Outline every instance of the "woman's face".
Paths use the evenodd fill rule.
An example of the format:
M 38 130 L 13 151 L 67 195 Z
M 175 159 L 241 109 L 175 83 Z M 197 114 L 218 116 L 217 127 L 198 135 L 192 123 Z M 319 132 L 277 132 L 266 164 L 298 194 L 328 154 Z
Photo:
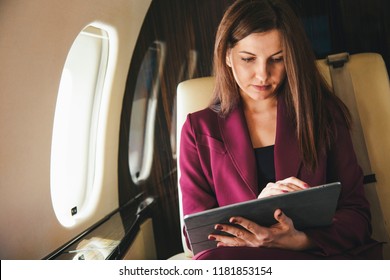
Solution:
M 253 33 L 238 42 L 232 49 L 228 50 L 226 61 L 227 65 L 231 68 L 235 79 L 240 89 L 240 93 L 243 100 L 249 102 L 263 100 L 275 96 L 275 91 L 285 78 L 285 68 L 282 49 L 281 36 L 278 30 L 274 29 L 269 31 L 261 33 Z

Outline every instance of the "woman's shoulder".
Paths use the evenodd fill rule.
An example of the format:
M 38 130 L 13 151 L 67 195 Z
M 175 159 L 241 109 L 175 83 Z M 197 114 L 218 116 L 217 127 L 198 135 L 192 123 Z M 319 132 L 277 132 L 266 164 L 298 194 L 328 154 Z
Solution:
M 190 113 L 187 116 L 186 123 L 185 121 L 184 127 L 186 127 L 196 133 L 204 134 L 208 134 L 214 131 L 219 131 L 218 126 L 218 118 L 220 118 L 218 113 L 211 109 L 211 108 L 208 107 L 201 110 Z
M 326 102 L 326 106 L 329 113 L 329 117 L 330 117 L 332 121 L 336 126 L 349 127 L 349 113 L 348 109 L 341 100 L 336 97 L 337 98 L 328 99 Z
M 213 110 L 209 107 L 208 107 L 201 110 L 196 111 L 188 114 L 188 118 L 190 118 L 192 123 L 207 123 L 217 121 L 219 117 L 218 112 L 217 112 Z

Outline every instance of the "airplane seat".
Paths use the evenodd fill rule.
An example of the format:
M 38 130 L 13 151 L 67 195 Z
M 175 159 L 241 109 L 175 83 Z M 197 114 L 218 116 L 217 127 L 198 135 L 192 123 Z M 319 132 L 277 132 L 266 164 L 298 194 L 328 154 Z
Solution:
M 372 236 L 376 240 L 385 242 L 383 252 L 385 259 L 390 259 L 390 147 L 390 93 L 389 78 L 384 61 L 380 54 L 372 53 L 363 53 L 351 55 L 343 53 L 329 56 L 325 59 L 317 61 L 317 65 L 326 80 L 333 88 L 336 94 L 340 97 L 350 110 L 353 123 L 351 134 L 356 155 L 365 175 L 365 192 L 370 204 L 373 231 Z
M 204 77 L 202 78 L 198 78 L 185 81 L 179 84 L 177 90 L 176 104 L 177 108 L 177 145 L 177 157 L 179 160 L 180 152 L 180 140 L 181 130 L 188 114 L 205 108 L 209 105 L 214 86 L 214 77 Z M 191 251 L 187 247 L 184 235 L 182 233 L 182 240 L 184 252 L 171 257 L 170 259 L 190 259 L 193 255 Z M 182 204 L 180 187 L 178 187 L 179 197 L 180 216 L 181 230 L 184 227 L 182 211 Z M 178 181 L 179 183 L 180 173 L 179 162 L 178 164 L 177 171 Z
M 390 259 L 389 236 L 390 228 L 390 109 L 390 91 L 388 74 L 381 55 L 370 53 L 361 54 L 336 56 L 329 59 L 317 60 L 317 66 L 330 86 L 335 85 L 336 95 L 340 91 L 344 92 L 343 88 L 346 84 L 345 80 L 338 78 L 338 73 L 333 73 L 343 69 L 343 75 L 349 77 L 349 94 L 356 96 L 353 98 L 355 109 L 351 111 L 358 112 L 358 118 L 351 112 L 354 120 L 354 125 L 361 127 L 360 134 L 352 130 L 352 137 L 356 146 L 356 139 L 365 138 L 365 144 L 355 148 L 359 161 L 366 173 L 369 183 L 365 184 L 366 194 L 371 206 L 373 231 L 372 238 L 389 243 L 384 245 L 384 259 Z M 207 107 L 210 101 L 214 86 L 214 77 L 203 77 L 182 82 L 178 85 L 177 92 L 177 154 L 179 159 L 181 129 L 186 119 L 187 114 Z M 184 234 L 182 240 L 184 252 L 171 257 L 170 259 L 188 259 L 192 258 L 192 252 L 187 248 Z M 178 186 L 181 223 L 181 228 L 183 228 L 181 191 Z M 369 157 L 359 156 L 367 152 Z M 178 164 L 178 177 L 180 179 L 180 169 Z M 360 162 L 364 160 L 369 163 Z M 337 84 L 341 89 L 336 88 Z

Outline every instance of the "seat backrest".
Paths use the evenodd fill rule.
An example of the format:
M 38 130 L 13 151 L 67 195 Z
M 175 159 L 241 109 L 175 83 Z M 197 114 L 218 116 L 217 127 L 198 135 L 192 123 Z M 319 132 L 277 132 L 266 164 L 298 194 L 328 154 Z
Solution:
M 179 84 L 177 90 L 177 98 L 176 102 L 177 110 L 177 157 L 179 160 L 180 152 L 180 140 L 181 130 L 184 123 L 188 114 L 205 108 L 209 105 L 214 87 L 214 77 L 204 77 L 185 81 Z M 179 201 L 181 224 L 181 229 L 184 226 L 182 216 L 182 203 L 180 187 L 178 187 L 179 195 Z M 186 257 L 191 257 L 192 253 L 186 246 L 185 238 L 183 235 L 182 240 L 184 252 Z M 178 183 L 180 176 L 180 169 L 178 164 L 177 170 L 178 178 Z
M 377 54 L 368 53 L 352 55 L 346 65 L 351 75 L 357 106 L 367 148 L 370 164 L 377 180 L 377 184 L 369 184 L 365 186 L 366 193 L 371 205 L 373 232 L 373 239 L 389 242 L 390 222 L 390 103 L 390 91 L 388 74 L 382 57 Z M 206 77 L 185 81 L 179 84 L 177 91 L 177 150 L 179 159 L 181 129 L 188 114 L 208 106 L 214 87 L 214 77 Z M 326 60 L 318 60 L 317 64 L 320 71 L 331 86 L 332 84 L 330 70 Z M 385 244 L 384 255 L 386 259 L 390 259 L 390 248 Z M 183 246 L 186 256 L 189 257 L 193 254 L 188 250 L 183 236 Z M 181 195 L 179 186 L 179 194 L 181 225 L 183 229 Z M 178 164 L 178 175 L 180 179 L 180 169 Z M 357 155 L 362 151 L 357 150 Z
M 364 169 L 368 164 L 375 175 L 377 182 L 365 185 L 366 195 L 370 203 L 374 239 L 387 242 L 384 246 L 384 255 L 385 259 L 390 259 L 390 192 L 390 93 L 389 78 L 384 61 L 379 54 L 371 53 L 364 53 L 360 54 L 351 55 L 345 66 L 349 73 L 356 102 L 356 110 L 360 119 L 353 119 L 356 127 L 359 120 L 362 130 L 368 155 L 368 162 L 361 162 L 364 156 L 365 151 L 360 147 L 354 146 L 360 164 Z M 332 85 L 330 69 L 326 60 L 319 60 L 317 63 L 319 69 L 329 84 Z M 356 134 L 355 136 L 352 129 L 352 138 L 363 136 Z M 353 139 L 355 144 L 358 141 Z

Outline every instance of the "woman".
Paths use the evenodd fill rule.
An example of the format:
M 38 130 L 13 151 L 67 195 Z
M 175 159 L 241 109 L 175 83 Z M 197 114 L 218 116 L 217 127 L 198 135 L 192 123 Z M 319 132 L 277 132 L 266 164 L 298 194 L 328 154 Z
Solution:
M 340 181 L 343 186 L 332 226 L 319 229 L 296 230 L 292 220 L 279 209 L 273 214 L 278 223 L 270 227 L 264 227 L 241 217 L 231 217 L 230 222 L 243 228 L 219 224 L 214 227 L 233 236 L 210 234 L 209 239 L 217 241 L 217 248 L 200 252 L 194 259 L 358 259 L 381 258 L 381 244 L 370 239 L 371 228 L 369 206 L 363 192 L 363 174 L 357 162 L 349 134 L 350 118 L 347 108 L 329 89 L 317 69 L 315 63 L 315 57 L 301 25 L 293 11 L 283 1 L 271 0 L 238 0 L 227 10 L 219 26 L 216 38 L 214 57 L 216 85 L 212 102 L 209 108 L 189 115 L 182 129 L 180 160 L 181 177 L 180 182 L 183 198 L 183 213 L 188 214 L 252 199 L 296 191 L 329 182 Z

